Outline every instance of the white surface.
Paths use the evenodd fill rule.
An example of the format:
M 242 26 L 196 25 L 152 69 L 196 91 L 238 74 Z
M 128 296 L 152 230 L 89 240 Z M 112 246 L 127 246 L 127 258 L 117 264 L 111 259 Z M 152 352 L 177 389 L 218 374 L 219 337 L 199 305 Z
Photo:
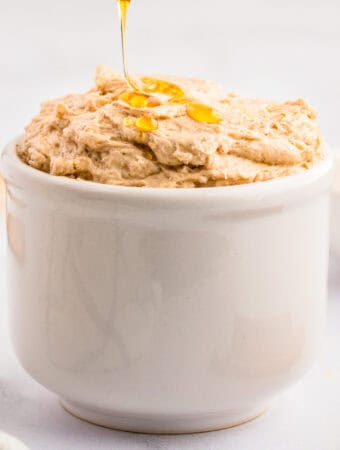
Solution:
M 299 379 L 313 363 L 319 347 L 325 316 L 328 257 L 328 193 L 331 183 L 332 162 L 330 158 L 303 174 L 266 183 L 202 190 L 146 190 L 106 186 L 49 176 L 23 165 L 16 155 L 16 143 L 12 142 L 0 157 L 0 167 L 7 182 L 8 252 L 8 295 L 12 337 L 18 358 L 35 379 L 61 397 L 67 409 L 92 422 L 128 431 L 172 433 L 218 429 L 240 423 L 259 415 L 277 395 Z

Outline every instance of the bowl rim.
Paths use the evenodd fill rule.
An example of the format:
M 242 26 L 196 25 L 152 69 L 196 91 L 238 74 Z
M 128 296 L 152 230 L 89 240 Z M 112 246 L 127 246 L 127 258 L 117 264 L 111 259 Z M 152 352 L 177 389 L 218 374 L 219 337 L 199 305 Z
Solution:
M 28 188 L 42 188 L 56 192 L 66 191 L 82 197 L 107 199 L 116 197 L 137 200 L 150 200 L 154 199 L 167 202 L 181 202 L 220 199 L 235 201 L 245 199 L 274 197 L 279 194 L 296 192 L 299 188 L 312 186 L 322 178 L 328 177 L 332 172 L 334 164 L 334 157 L 332 152 L 326 152 L 326 158 L 316 165 L 302 173 L 260 182 L 247 183 L 238 185 L 196 188 L 167 188 L 147 187 L 117 186 L 52 175 L 31 167 L 22 161 L 16 151 L 17 144 L 23 139 L 24 135 L 20 135 L 7 144 L 0 153 L 0 172 L 5 180 L 11 183 Z

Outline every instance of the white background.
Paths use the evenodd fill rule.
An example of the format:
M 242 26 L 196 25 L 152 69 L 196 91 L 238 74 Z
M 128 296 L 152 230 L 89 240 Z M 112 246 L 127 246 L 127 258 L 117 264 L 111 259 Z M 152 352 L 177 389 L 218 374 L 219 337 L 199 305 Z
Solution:
M 210 0 L 133 0 L 128 34 L 131 72 L 170 73 L 211 78 L 223 83 L 227 91 L 235 91 L 245 95 L 283 99 L 304 97 L 319 111 L 323 133 L 330 144 L 335 147 L 340 145 L 340 0 L 271 0 L 240 0 L 236 1 Z M 32 450 L 148 450 L 340 450 L 340 262 L 333 262 L 330 290 L 330 319 L 324 352 L 318 365 L 304 380 L 285 395 L 268 414 L 254 422 L 232 430 L 194 436 L 172 437 L 149 437 L 105 430 L 82 422 L 66 414 L 59 406 L 55 398 L 25 375 L 14 359 L 6 335 L 4 316 L 0 324 L 0 429 L 15 434 L 29 444 Z M 121 72 L 119 30 L 115 0 L 0 0 L 0 146 L 20 132 L 32 115 L 38 112 L 40 101 L 74 91 L 86 90 L 92 83 L 97 63 L 108 64 Z

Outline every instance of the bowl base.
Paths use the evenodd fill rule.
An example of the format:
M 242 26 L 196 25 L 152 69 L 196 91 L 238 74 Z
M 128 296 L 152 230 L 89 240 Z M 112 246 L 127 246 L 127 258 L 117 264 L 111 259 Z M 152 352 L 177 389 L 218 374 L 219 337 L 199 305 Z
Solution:
M 159 416 L 124 414 L 113 412 L 102 411 L 85 407 L 76 402 L 60 399 L 61 405 L 67 412 L 80 419 L 96 425 L 121 431 L 152 434 L 187 434 L 208 432 L 221 430 L 230 428 L 244 424 L 257 418 L 266 412 L 267 408 L 262 406 L 262 407 L 229 413 L 204 416 L 205 415 L 189 416 L 180 415 L 163 417 Z

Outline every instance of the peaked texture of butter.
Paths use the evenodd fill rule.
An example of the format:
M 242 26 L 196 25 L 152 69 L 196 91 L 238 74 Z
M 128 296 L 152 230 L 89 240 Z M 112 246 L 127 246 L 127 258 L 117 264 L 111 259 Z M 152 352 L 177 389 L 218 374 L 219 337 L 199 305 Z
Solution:
M 172 101 L 163 97 L 159 103 L 156 97 L 135 107 L 123 100 L 128 87 L 124 79 L 106 67 L 100 66 L 97 71 L 96 86 L 84 94 L 71 94 L 59 99 L 43 103 L 39 114 L 26 128 L 25 140 L 18 147 L 18 153 L 24 162 L 37 169 L 56 175 L 114 185 L 176 188 L 221 186 L 257 182 L 297 174 L 310 168 L 323 158 L 322 140 L 314 111 L 301 99 L 282 103 L 244 98 L 234 94 L 225 94 L 219 86 L 210 81 L 166 76 L 156 77 L 176 84 L 189 102 L 207 104 L 221 120 L 217 123 L 198 122 L 188 115 L 186 101 Z M 144 130 L 137 126 L 142 121 L 151 125 Z

